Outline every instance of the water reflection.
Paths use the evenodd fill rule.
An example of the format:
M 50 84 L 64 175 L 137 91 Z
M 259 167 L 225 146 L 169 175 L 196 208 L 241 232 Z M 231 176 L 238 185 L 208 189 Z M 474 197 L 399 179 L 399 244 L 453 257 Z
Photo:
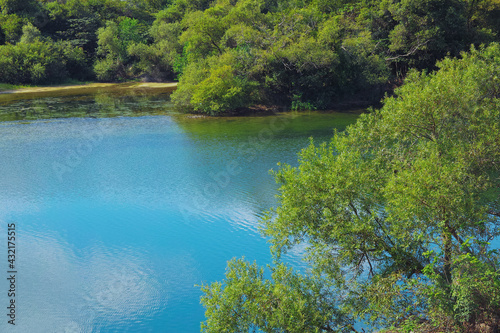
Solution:
M 17 299 L 19 306 L 16 328 L 24 332 L 86 332 L 99 331 L 105 327 L 119 327 L 132 321 L 139 321 L 144 325 L 166 306 L 168 299 L 166 294 L 160 292 L 161 288 L 160 284 L 156 279 L 157 273 L 150 269 L 150 265 L 130 249 L 113 250 L 102 244 L 97 244 L 90 248 L 78 249 L 55 231 L 31 230 L 29 228 L 22 231 L 18 246 L 22 251 L 19 262 L 19 295 Z
M 0 95 L 0 121 L 32 120 L 43 119 L 75 117 L 88 117 L 92 118 L 105 117 L 152 115 L 162 115 L 172 110 L 172 106 L 169 100 L 170 91 L 159 90 L 147 93 L 134 91 L 112 90 L 101 89 L 92 92 L 79 95 L 61 96 L 52 96 L 55 94 L 38 94 L 23 97 L 32 97 L 25 99 L 15 99 L 10 95 Z
M 269 263 L 271 259 L 266 241 L 258 232 L 259 220 L 264 210 L 275 204 L 276 185 L 268 172 L 279 161 L 296 164 L 296 153 L 308 143 L 308 136 L 313 135 L 319 140 L 327 140 L 334 128 L 343 129 L 356 115 L 308 113 L 267 117 L 200 119 L 170 113 L 168 99 L 161 95 L 141 96 L 137 102 L 129 96 L 115 98 L 105 93 L 52 100 L 17 101 L 46 109 L 26 114 L 32 116 L 49 116 L 47 108 L 76 108 L 63 116 L 94 114 L 92 108 L 99 110 L 96 119 L 89 117 L 30 121 L 0 122 L 0 234 L 5 234 L 7 223 L 14 221 L 19 225 L 19 285 L 23 286 L 19 298 L 19 330 L 24 332 L 197 332 L 204 313 L 199 303 L 200 289 L 194 285 L 223 279 L 228 259 L 244 256 L 261 264 Z M 295 248 L 285 259 L 299 267 L 304 248 Z M 166 114 L 157 116 L 100 118 L 104 115 L 147 113 L 151 111 Z M 0 105 L 0 114 L 12 116 L 13 109 Z M 273 120 L 286 124 L 273 130 Z M 1 321 L 0 332 L 6 331 L 6 322 Z M 0 252 L 6 253 L 5 243 L 0 243 Z M 0 281 L 0 290 L 5 290 L 6 281 Z

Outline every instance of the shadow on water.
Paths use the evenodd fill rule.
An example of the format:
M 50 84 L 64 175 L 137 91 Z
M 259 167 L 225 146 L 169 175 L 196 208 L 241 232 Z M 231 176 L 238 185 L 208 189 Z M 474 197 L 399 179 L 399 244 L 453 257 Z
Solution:
M 332 135 L 334 127 L 339 131 L 343 131 L 348 125 L 352 124 L 364 110 L 352 110 L 354 111 L 343 113 L 331 111 L 330 112 L 308 111 L 278 113 L 270 115 L 234 117 L 201 117 L 186 115 L 179 115 L 175 117 L 178 124 L 180 126 L 195 139 L 205 140 L 208 139 L 214 139 L 219 140 L 225 137 L 231 138 L 236 137 L 242 137 L 256 135 L 260 138 L 273 137 L 315 136 Z

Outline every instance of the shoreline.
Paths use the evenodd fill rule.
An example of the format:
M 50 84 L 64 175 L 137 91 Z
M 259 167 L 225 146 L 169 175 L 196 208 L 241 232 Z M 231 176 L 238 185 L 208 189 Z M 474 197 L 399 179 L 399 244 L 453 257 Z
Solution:
M 128 81 L 130 82 L 112 83 L 105 83 L 95 82 L 76 84 L 69 83 L 65 85 L 47 86 L 22 87 L 14 89 L 7 89 L 2 91 L 0 85 L 0 103 L 10 102 L 18 100 L 47 97 L 81 95 L 101 91 L 117 92 L 121 94 L 134 91 L 140 92 L 149 90 L 152 93 L 172 92 L 177 89 L 178 82 L 146 82 Z M 356 98 L 347 99 L 328 108 L 323 110 L 292 110 L 287 107 L 276 105 L 269 105 L 259 104 L 247 107 L 240 108 L 219 114 L 215 115 L 193 112 L 188 112 L 184 113 L 187 118 L 249 117 L 274 115 L 295 112 L 309 112 L 314 111 L 322 113 L 338 112 L 343 113 L 361 113 L 366 112 L 367 107 L 376 105 L 366 100 L 361 99 L 357 95 Z
M 108 88 L 131 89 L 162 89 L 166 88 L 175 89 L 177 88 L 177 82 L 160 83 L 152 82 L 126 82 L 122 83 L 98 83 L 76 84 L 49 86 L 29 87 L 14 89 L 0 91 L 0 94 L 22 94 L 45 93 L 69 92 L 73 90 L 87 89 Z

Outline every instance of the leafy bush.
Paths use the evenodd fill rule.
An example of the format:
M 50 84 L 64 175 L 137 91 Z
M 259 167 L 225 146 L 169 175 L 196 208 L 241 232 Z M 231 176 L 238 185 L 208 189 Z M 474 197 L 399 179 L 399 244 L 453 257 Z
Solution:
M 120 67 L 116 60 L 110 57 L 106 57 L 106 58 L 96 61 L 94 65 L 94 72 L 98 80 L 107 82 L 114 81 L 118 80 L 119 78 L 118 72 Z
M 241 107 L 250 106 L 255 95 L 253 91 L 257 84 L 239 76 L 234 75 L 233 70 L 230 66 L 226 65 L 219 68 L 212 69 L 209 76 L 195 87 L 190 103 L 192 104 L 195 111 L 215 115 L 228 110 L 233 110 Z
M 178 88 L 172 95 L 172 100 L 177 109 L 184 112 L 197 112 L 206 113 L 212 115 L 217 115 L 240 108 L 249 106 L 257 100 L 258 88 L 258 83 L 249 79 L 238 73 L 234 66 L 238 66 L 234 53 L 227 53 L 221 56 L 214 56 L 204 61 L 192 62 L 184 69 L 184 73 L 181 77 Z
M 292 99 L 291 109 L 294 111 L 305 110 L 316 110 L 316 107 L 311 103 L 302 101 L 302 96 L 300 95 L 294 95 Z
M 193 95 L 195 91 L 198 84 L 202 81 L 208 77 L 209 73 L 206 62 L 200 62 L 194 62 L 187 65 L 179 81 L 178 88 L 171 94 L 171 99 L 176 109 L 182 112 L 190 112 L 194 111 L 194 107 L 191 101 Z
M 15 14 L 11 14 L 7 15 L 3 14 L 0 14 L 0 29 L 3 36 L 3 40 L 0 45 L 7 43 L 13 44 L 17 42 L 21 36 L 22 32 L 23 24 L 24 20 Z
M 86 70 L 87 66 L 84 54 L 80 48 L 76 48 L 67 42 L 60 42 L 44 41 L 37 39 L 30 43 L 19 43 L 15 45 L 11 44 L 0 46 L 0 76 L 3 82 L 15 84 L 40 84 L 45 83 L 60 82 L 71 77 L 74 78 L 84 79 L 87 74 Z
M 149 77 L 154 80 L 159 80 L 174 79 L 174 66 L 176 66 L 178 72 L 183 70 L 174 64 L 178 58 L 182 48 L 178 41 L 178 37 L 181 31 L 181 27 L 179 23 L 166 23 L 160 20 L 156 20 L 148 33 L 153 37 L 154 41 L 152 44 L 140 43 L 131 44 L 127 50 L 130 55 L 136 57 L 140 61 L 136 62 L 136 68 Z

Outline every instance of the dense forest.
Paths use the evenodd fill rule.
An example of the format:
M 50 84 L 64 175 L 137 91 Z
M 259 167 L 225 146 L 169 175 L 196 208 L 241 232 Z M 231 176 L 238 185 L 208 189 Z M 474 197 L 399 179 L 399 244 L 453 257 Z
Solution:
M 285 1 L 267 0 L 193 0 L 0 0 L 0 82 L 16 84 L 49 84 L 73 80 L 118 81 L 139 78 L 149 81 L 179 81 L 179 86 L 172 98 L 178 108 L 184 111 L 217 114 L 254 105 L 279 106 L 296 109 L 325 109 L 346 102 L 368 104 L 379 101 L 383 94 L 399 84 L 410 68 L 434 70 L 436 61 L 446 56 L 457 56 L 473 44 L 477 46 L 500 40 L 500 0 L 366 0 L 360 1 L 338 0 L 289 0 Z

